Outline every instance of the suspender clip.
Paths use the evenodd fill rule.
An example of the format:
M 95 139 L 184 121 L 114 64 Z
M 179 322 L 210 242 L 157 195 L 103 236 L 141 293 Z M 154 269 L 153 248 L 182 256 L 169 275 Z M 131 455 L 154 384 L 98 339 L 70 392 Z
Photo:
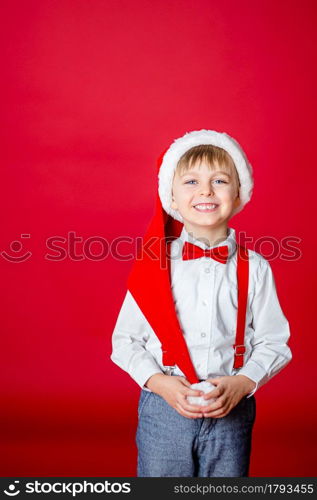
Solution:
M 176 366 L 176 365 L 172 366 L 165 366 L 165 374 L 168 375 L 173 375 L 174 370 Z
M 234 345 L 235 355 L 238 356 L 243 355 L 246 351 L 245 345 Z

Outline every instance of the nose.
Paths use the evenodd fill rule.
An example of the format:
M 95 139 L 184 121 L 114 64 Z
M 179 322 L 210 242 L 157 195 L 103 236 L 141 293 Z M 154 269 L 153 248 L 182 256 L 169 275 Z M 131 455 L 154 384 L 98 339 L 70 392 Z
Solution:
M 201 195 L 203 195 L 207 196 L 212 194 L 213 190 L 212 191 L 212 186 L 210 182 L 206 182 L 201 184 Z

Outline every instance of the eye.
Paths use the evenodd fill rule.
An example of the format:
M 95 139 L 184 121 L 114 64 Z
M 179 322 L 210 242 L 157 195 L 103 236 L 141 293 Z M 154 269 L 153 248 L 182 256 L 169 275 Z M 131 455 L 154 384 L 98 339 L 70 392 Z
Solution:
M 221 179 L 216 179 L 215 182 L 225 183 L 226 185 L 227 182 Z
M 227 184 L 227 182 L 221 179 L 216 179 L 212 182 L 222 183 Z M 184 184 L 188 184 L 192 185 L 192 183 L 196 183 L 198 181 L 194 180 L 187 180 L 189 181 L 185 181 Z

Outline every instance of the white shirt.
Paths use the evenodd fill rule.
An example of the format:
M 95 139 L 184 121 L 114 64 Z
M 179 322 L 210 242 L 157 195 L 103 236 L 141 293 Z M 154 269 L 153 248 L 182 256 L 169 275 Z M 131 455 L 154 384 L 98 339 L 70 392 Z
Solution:
M 237 311 L 237 259 L 235 230 L 228 227 L 228 238 L 213 246 L 228 245 L 229 255 L 226 265 L 209 257 L 187 260 L 182 260 L 182 247 L 185 241 L 190 241 L 203 249 L 214 248 L 195 238 L 183 228 L 180 236 L 171 243 L 171 287 L 177 316 L 186 341 L 192 361 L 199 379 L 204 379 L 227 375 L 245 375 L 257 384 L 248 397 L 280 371 L 293 357 L 287 342 L 290 336 L 289 323 L 284 315 L 278 300 L 275 283 L 270 264 L 261 254 L 249 249 L 249 284 L 246 320 L 244 366 L 238 369 L 233 369 L 234 351 L 232 346 L 235 342 Z M 157 373 L 164 373 L 165 368 L 162 363 L 161 343 L 128 289 L 125 297 L 113 332 L 111 360 L 128 373 L 142 389 L 149 391 L 144 385 L 151 376 Z M 176 366 L 173 374 L 184 376 L 183 372 Z

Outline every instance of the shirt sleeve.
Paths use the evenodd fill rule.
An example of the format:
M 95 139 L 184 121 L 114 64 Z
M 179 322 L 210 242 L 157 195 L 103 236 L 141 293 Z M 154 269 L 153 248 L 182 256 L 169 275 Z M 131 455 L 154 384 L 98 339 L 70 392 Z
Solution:
M 256 391 L 259 388 L 282 370 L 292 360 L 292 354 L 288 342 L 290 335 L 289 323 L 283 313 L 278 299 L 275 282 L 271 267 L 267 259 L 261 258 L 261 269 L 259 273 L 259 278 L 256 283 L 254 296 L 250 306 L 252 311 L 254 335 L 252 342 L 252 352 L 250 357 L 246 363 L 237 374 L 246 376 L 255 382 L 256 386 L 247 397 L 251 397 Z
M 130 375 L 141 388 L 145 388 L 144 385 L 151 376 L 157 373 L 163 373 L 152 354 L 145 348 L 148 337 L 148 333 L 149 325 L 138 305 L 128 289 L 120 310 L 112 336 L 112 352 L 110 358 L 111 360 Z

